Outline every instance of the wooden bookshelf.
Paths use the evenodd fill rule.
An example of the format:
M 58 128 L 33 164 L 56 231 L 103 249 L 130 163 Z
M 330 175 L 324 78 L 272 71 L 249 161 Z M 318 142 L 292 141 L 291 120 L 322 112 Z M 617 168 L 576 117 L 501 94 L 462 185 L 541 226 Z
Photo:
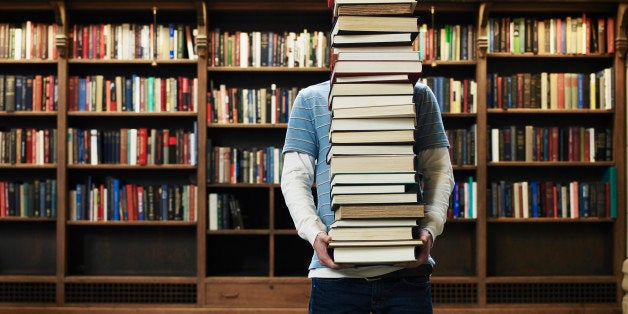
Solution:
M 310 295 L 306 269 L 312 254 L 310 245 L 297 236 L 278 182 L 215 182 L 208 145 L 241 148 L 282 147 L 287 123 L 262 121 L 247 123 L 208 122 L 207 94 L 222 85 L 236 89 L 287 88 L 302 88 L 329 78 L 329 65 L 301 67 L 272 66 L 248 67 L 214 65 L 211 32 L 261 31 L 268 32 L 330 31 L 331 11 L 324 0 L 286 1 L 211 0 L 59 1 L 27 0 L 0 4 L 0 21 L 18 25 L 26 21 L 58 25 L 53 38 L 59 57 L 48 59 L 0 59 L 0 74 L 57 76 L 56 111 L 0 111 L 0 132 L 13 128 L 56 128 L 56 162 L 42 164 L 0 163 L 0 181 L 29 182 L 32 178 L 56 180 L 56 217 L 0 216 L 0 313 L 151 313 L 252 312 L 267 313 L 303 313 Z M 442 112 L 445 129 L 469 129 L 475 125 L 475 163 L 453 165 L 456 181 L 473 180 L 477 185 L 476 217 L 450 218 L 432 250 L 437 266 L 432 280 L 436 313 L 619 313 L 623 296 L 621 264 L 626 257 L 626 134 L 626 15 L 628 4 L 625 0 L 590 2 L 578 0 L 423 1 L 417 3 L 418 22 L 434 29 L 454 24 L 474 26 L 474 55 L 464 60 L 434 58 L 423 61 L 423 76 L 473 80 L 477 85 L 475 111 L 462 113 Z M 600 180 L 611 166 L 617 168 L 617 217 L 564 218 L 560 217 L 515 218 L 490 216 L 490 186 L 493 181 Z M 198 209 L 194 220 L 110 221 L 75 220 L 70 213 L 70 191 L 90 177 L 100 181 L 111 175 L 135 184 L 195 184 L 197 191 L 194 200 Z M 148 165 L 69 163 L 67 129 L 179 128 L 191 131 L 196 123 L 196 163 Z M 612 67 L 614 107 L 607 109 L 494 108 L 488 102 L 490 73 L 593 72 Z M 490 21 L 498 17 L 559 18 L 582 15 L 615 19 L 613 53 L 566 54 L 497 52 L 490 51 Z M 110 77 L 136 74 L 142 77 L 184 76 L 197 79 L 196 110 L 159 112 L 107 111 L 102 112 L 70 110 L 70 78 L 101 74 Z M 528 124 L 543 126 L 608 126 L 612 131 L 612 158 L 601 161 L 490 161 L 491 127 Z M 73 48 L 73 25 L 117 23 L 152 24 L 181 23 L 197 29 L 196 59 L 181 58 L 117 59 L 75 58 Z M 210 230 L 210 193 L 233 195 L 239 200 L 246 228 Z

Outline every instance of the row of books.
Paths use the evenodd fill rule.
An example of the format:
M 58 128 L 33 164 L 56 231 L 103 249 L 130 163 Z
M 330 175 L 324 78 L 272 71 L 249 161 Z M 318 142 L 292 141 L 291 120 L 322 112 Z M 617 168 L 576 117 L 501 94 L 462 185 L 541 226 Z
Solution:
M 330 255 L 336 263 L 383 264 L 415 260 L 420 246 L 418 221 L 424 214 L 413 146 L 416 123 L 416 108 L 413 101 L 413 84 L 421 73 L 421 63 L 418 52 L 412 52 L 412 44 L 418 33 L 417 18 L 412 16 L 416 1 L 402 1 L 392 4 L 387 1 L 336 0 L 330 2 L 334 5 L 333 28 L 331 33 L 332 59 L 331 87 L 328 105 L 331 112 L 330 139 L 331 146 L 326 159 L 330 168 L 329 173 L 331 181 L 331 206 L 336 220 L 330 226 L 329 234 L 332 239 L 329 245 Z M 396 138 L 392 133 L 399 132 L 413 133 L 404 139 Z
M 208 139 L 207 150 L 207 180 L 211 183 L 227 183 L 231 184 L 240 183 L 279 183 L 283 160 L 280 147 L 273 146 L 260 148 L 243 148 L 219 146 L 211 146 L 211 139 Z
M 477 82 L 472 79 L 465 79 L 459 80 L 449 77 L 426 77 L 419 79 L 419 81 L 429 86 L 436 96 L 440 109 L 441 113 L 477 113 Z
M 234 195 L 227 193 L 209 193 L 207 202 L 208 206 L 208 230 L 237 229 L 244 229 L 244 217 L 239 200 Z
M 504 161 L 565 161 L 580 162 L 613 161 L 613 137 L 611 128 L 595 127 L 571 126 L 567 127 L 551 126 L 514 125 L 497 128 L 490 128 L 489 156 L 489 161 L 495 162 Z
M 106 112 L 198 112 L 198 79 L 184 76 L 170 77 L 143 77 L 134 74 L 129 76 L 106 77 L 102 75 L 80 76 L 70 76 L 68 83 L 68 110 L 73 111 Z
M 606 68 L 602 70 L 590 73 L 550 73 L 546 72 L 536 73 L 519 73 L 508 75 L 501 75 L 497 73 L 487 75 L 487 103 L 489 108 L 528 108 L 558 110 L 565 109 L 597 109 L 606 110 L 615 108 L 614 89 L 614 72 L 612 68 Z
M 190 184 L 136 184 L 125 182 L 118 178 L 108 177 L 99 181 L 89 176 L 84 182 L 75 184 L 69 192 L 69 220 L 82 221 L 196 221 L 198 216 L 198 204 L 196 200 L 198 190 L 196 185 Z
M 53 164 L 57 162 L 57 153 L 58 148 L 57 137 L 57 130 L 52 128 L 46 129 L 24 128 L 12 128 L 6 131 L 0 131 L 0 164 L 32 164 L 36 165 Z
M 102 24 L 73 25 L 71 35 L 71 57 L 78 59 L 93 59 L 106 60 L 110 59 L 127 60 L 142 59 L 140 60 L 165 59 L 177 60 L 182 59 L 194 60 L 198 58 L 195 48 L 195 41 L 199 31 L 189 25 L 179 24 L 152 24 L 124 23 L 118 24 L 100 23 Z
M 14 112 L 15 111 L 56 111 L 58 103 L 58 78 L 54 75 L 42 75 L 44 74 L 28 75 L 0 74 L 0 111 Z
M 57 183 L 55 179 L 36 179 L 31 182 L 18 182 L 0 181 L 0 218 L 5 217 L 53 218 L 57 216 Z
M 224 124 L 231 123 L 253 124 L 258 123 L 287 123 L 293 102 L 300 89 L 297 87 L 279 87 L 275 84 L 271 84 L 270 87 L 254 88 L 248 88 L 228 87 L 224 84 L 220 84 L 217 88 L 213 88 L 208 92 L 207 103 L 208 123 L 220 123 Z
M 526 17 L 510 17 L 490 18 L 487 23 L 489 44 L 488 52 L 505 52 L 518 53 L 529 52 L 543 54 L 588 54 L 592 53 L 609 54 L 614 53 L 615 29 L 615 17 L 588 17 L 583 12 L 582 16 L 571 16 L 541 19 Z
M 55 36 L 58 31 L 58 27 L 56 23 L 44 23 L 34 22 L 29 20 L 18 24 L 8 23 L 0 23 L 0 59 L 9 59 L 18 60 L 25 59 L 29 60 L 40 59 L 45 59 L 52 60 L 58 58 L 58 52 L 55 41 Z
M 428 27 L 428 24 L 422 24 L 419 29 L 419 33 L 413 44 L 414 50 L 418 52 L 420 60 L 425 61 L 431 61 L 435 60 L 446 61 L 475 60 L 476 56 L 475 44 L 477 40 L 477 34 L 475 25 L 448 24 L 435 28 Z
M 457 218 L 467 218 L 472 219 L 477 218 L 478 205 L 477 200 L 477 183 L 473 177 L 467 177 L 465 181 L 455 181 L 447 212 L 447 217 L 452 219 Z
M 215 29 L 209 32 L 210 44 L 210 66 L 253 67 L 263 67 L 267 66 L 282 67 L 316 67 L 320 68 L 329 66 L 329 49 L 327 41 L 328 35 L 322 31 L 309 31 L 305 28 L 302 32 L 249 31 L 228 31 Z
M 477 141 L 476 124 L 473 124 L 472 126 L 466 129 L 446 129 L 446 134 L 450 145 L 449 148 L 449 152 L 451 164 L 460 166 L 465 165 L 477 165 L 477 147 L 476 145 Z
M 565 182 L 543 181 L 522 181 L 518 182 L 498 181 L 490 184 L 487 199 L 490 217 L 525 218 L 536 218 L 540 217 L 559 218 L 616 217 L 616 205 L 612 205 L 614 194 L 611 194 L 611 182 L 605 181 L 573 181 Z
M 89 164 L 93 165 L 106 164 L 122 164 L 143 166 L 172 164 L 187 165 L 196 165 L 198 160 L 197 155 L 197 131 L 195 122 L 193 131 L 183 129 L 125 128 L 115 130 L 67 128 L 68 164 Z

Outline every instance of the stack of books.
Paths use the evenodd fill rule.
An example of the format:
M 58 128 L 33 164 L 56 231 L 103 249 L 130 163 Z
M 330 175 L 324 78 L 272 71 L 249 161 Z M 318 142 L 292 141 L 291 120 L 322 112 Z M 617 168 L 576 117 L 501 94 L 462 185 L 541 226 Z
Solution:
M 415 260 L 417 252 L 422 243 L 418 238 L 419 230 L 417 223 L 424 213 L 424 207 L 420 198 L 414 149 L 416 122 L 416 109 L 413 99 L 414 85 L 422 72 L 419 54 L 413 50 L 412 43 L 418 33 L 417 18 L 413 16 L 417 0 L 336 0 L 329 3 L 333 6 L 334 24 L 331 34 L 331 86 L 328 105 L 332 115 L 329 138 L 332 145 L 326 159 L 330 166 L 332 208 L 335 212 L 335 221 L 331 226 L 330 254 L 336 263 L 371 264 L 389 264 Z

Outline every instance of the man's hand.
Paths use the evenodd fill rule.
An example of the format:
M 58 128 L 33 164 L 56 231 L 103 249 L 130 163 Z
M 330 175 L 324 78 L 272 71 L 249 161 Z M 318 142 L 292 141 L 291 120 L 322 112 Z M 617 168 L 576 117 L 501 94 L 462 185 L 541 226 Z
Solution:
M 328 246 L 331 240 L 331 236 L 330 236 L 322 232 L 317 235 L 313 245 L 313 247 L 317 255 L 321 265 L 326 266 L 333 269 L 338 269 L 343 268 L 338 264 L 334 263 L 328 252 Z
M 420 229 L 419 239 L 424 243 L 420 248 L 420 252 L 416 260 L 416 261 L 400 263 L 395 264 L 395 266 L 407 268 L 412 268 L 420 266 L 422 264 L 426 263 L 430 253 L 433 242 L 432 235 L 425 229 Z

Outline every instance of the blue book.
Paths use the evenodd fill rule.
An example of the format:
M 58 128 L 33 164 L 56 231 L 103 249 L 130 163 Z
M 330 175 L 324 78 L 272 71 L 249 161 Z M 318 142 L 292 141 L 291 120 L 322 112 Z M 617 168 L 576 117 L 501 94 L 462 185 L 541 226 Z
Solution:
M 585 108 L 584 91 L 584 74 L 578 72 L 577 77 L 577 105 L 579 109 L 581 109 Z
M 536 182 L 530 182 L 531 192 L 532 217 L 539 217 L 539 198 L 538 183 Z
M 51 217 L 57 217 L 57 203 L 56 205 L 57 199 L 57 181 L 54 179 L 52 179 L 51 182 Z
M 124 102 L 122 106 L 122 110 L 125 111 L 133 111 L 133 82 L 131 77 L 125 77 L 124 80 L 124 85 L 123 94 Z
M 168 25 L 169 29 L 169 58 L 171 59 L 175 59 L 176 45 L 174 37 L 175 35 L 175 26 L 174 24 L 170 24 Z
M 113 220 L 115 221 L 119 221 L 121 217 L 120 216 L 120 183 L 119 179 L 114 178 L 113 181 Z
M 47 185 L 45 180 L 40 182 L 39 183 L 39 205 L 38 203 L 39 209 L 40 217 L 46 217 L 46 189 Z
M 167 184 L 163 184 L 160 188 L 161 202 L 161 220 L 168 220 L 168 186 Z
M 83 219 L 82 216 L 82 209 L 83 211 L 82 204 L 83 204 L 82 197 L 83 189 L 82 184 L 78 183 L 80 184 L 76 184 L 76 197 L 75 202 L 76 200 L 76 207 L 75 220 L 79 221 Z
M 87 82 L 86 78 L 83 77 L 78 79 L 78 102 L 77 107 L 78 111 L 87 111 L 86 102 Z
M 454 183 L 453 196 L 453 214 L 454 218 L 456 218 L 460 217 L 460 185 L 459 181 Z
M 18 76 L 15 76 L 15 107 L 16 111 L 22 111 L 25 109 L 24 106 L 24 102 L 23 91 L 25 87 L 25 82 L 24 76 L 20 75 L 16 75 Z

